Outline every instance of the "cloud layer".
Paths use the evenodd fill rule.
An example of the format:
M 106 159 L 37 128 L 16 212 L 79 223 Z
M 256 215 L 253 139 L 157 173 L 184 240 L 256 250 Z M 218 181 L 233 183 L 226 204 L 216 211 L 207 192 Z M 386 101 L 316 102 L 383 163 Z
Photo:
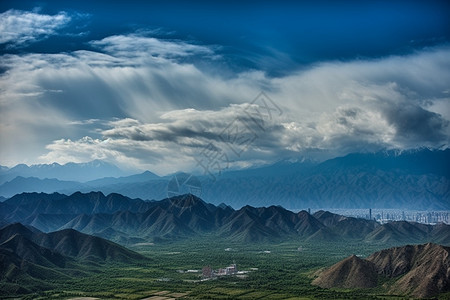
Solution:
M 6 54 L 1 57 L 1 68 L 7 70 L 0 76 L 0 137 L 2 141 L 0 163 L 11 165 L 19 163 L 86 161 L 102 158 L 129 169 L 149 169 L 163 174 L 180 170 L 203 170 L 200 162 L 207 157 L 221 158 L 222 167 L 234 168 L 271 162 L 284 158 L 304 156 L 322 159 L 357 151 L 374 151 L 393 148 L 406 149 L 420 147 L 447 147 L 450 140 L 450 97 L 448 83 L 450 79 L 450 48 L 446 45 L 403 56 L 394 56 L 371 60 L 335 61 L 318 64 L 282 77 L 273 78 L 258 70 L 236 73 L 220 72 L 225 61 L 218 46 L 209 46 L 136 34 L 110 36 L 90 43 L 95 49 L 56 54 Z M 46 24 L 43 32 L 34 32 L 25 25 L 3 37 L 5 43 L 16 39 L 21 44 L 51 33 L 71 19 L 63 13 L 50 17 L 30 13 L 27 19 Z M 265 91 L 272 101 L 272 116 L 260 100 L 248 106 L 261 91 Z M 4 27 L 24 19 L 15 11 L 8 11 L 1 22 Z
M 64 12 L 61 12 L 55 15 L 48 15 L 31 12 L 26 12 L 12 9 L 0 14 L 0 32 L 2 33 L 0 36 L 0 44 L 9 43 L 13 48 L 28 43 L 47 37 L 47 36 L 56 34 L 58 29 L 60 29 L 66 25 L 71 21 L 71 17 Z

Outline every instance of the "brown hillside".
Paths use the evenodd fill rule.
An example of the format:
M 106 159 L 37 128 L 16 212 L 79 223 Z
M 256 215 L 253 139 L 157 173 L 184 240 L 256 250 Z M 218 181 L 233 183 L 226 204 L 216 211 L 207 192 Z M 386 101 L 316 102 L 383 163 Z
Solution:
M 450 248 L 430 243 L 423 245 L 419 245 L 398 247 L 374 253 L 366 259 L 374 263 L 379 274 L 383 274 L 391 277 L 395 277 L 404 274 L 392 287 L 390 291 L 393 293 L 409 294 L 415 297 L 429 297 L 434 296 L 440 293 L 450 291 L 450 257 L 449 259 Z
M 369 288 L 377 286 L 377 273 L 374 264 L 366 260 L 361 259 L 354 255 L 352 255 L 321 273 L 319 277 L 314 280 L 311 284 L 317 285 L 323 288 Z
M 392 248 L 373 253 L 366 259 L 361 259 L 355 256 L 352 256 L 336 264 L 321 273 L 312 283 L 323 288 L 367 288 L 376 287 L 379 275 L 393 280 L 388 292 L 395 294 L 408 295 L 418 298 L 423 298 L 432 297 L 450 291 L 450 248 L 430 243 L 421 245 L 410 245 Z

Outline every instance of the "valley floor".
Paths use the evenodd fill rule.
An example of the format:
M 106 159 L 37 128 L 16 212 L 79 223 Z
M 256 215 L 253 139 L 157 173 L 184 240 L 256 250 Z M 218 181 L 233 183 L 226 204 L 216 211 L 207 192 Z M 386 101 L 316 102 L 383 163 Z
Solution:
M 310 244 L 300 241 L 291 241 L 279 244 L 245 244 L 221 242 L 211 238 L 204 238 L 167 244 L 139 245 L 130 248 L 151 258 L 151 262 L 129 265 L 115 265 L 111 264 L 95 265 L 83 275 L 67 280 L 47 282 L 55 288 L 22 297 L 26 299 L 93 299 L 84 297 L 90 297 L 102 299 L 147 299 L 158 300 L 181 299 L 407 299 L 386 294 L 380 288 L 360 290 L 330 290 L 310 285 L 316 272 L 335 263 L 352 254 L 365 257 L 375 251 L 395 245 L 358 243 L 334 243 Z M 211 280 L 202 280 L 202 267 L 209 266 L 213 269 L 223 268 L 235 262 L 238 269 L 248 271 L 247 276 L 230 275 Z M 439 299 L 449 299 L 449 295 L 442 295 Z

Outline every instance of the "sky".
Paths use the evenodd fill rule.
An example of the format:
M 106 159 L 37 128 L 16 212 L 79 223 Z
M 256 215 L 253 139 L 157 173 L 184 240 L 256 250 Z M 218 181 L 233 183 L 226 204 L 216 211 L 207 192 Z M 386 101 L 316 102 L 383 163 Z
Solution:
M 0 1 L 0 165 L 83 162 L 100 159 L 130 171 L 149 170 L 161 175 L 182 171 L 212 173 L 273 163 L 280 160 L 314 159 L 318 161 L 355 152 L 371 152 L 392 149 L 406 150 L 419 148 L 446 149 L 450 143 L 450 2 L 444 1 L 128 1 Z

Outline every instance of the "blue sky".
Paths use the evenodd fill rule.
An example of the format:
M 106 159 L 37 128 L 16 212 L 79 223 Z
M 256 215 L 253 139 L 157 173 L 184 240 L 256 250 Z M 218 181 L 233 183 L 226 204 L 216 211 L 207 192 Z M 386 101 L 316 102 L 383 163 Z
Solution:
M 392 1 L 384 3 L 380 1 L 249 1 L 245 2 L 221 1 L 126 1 L 21 1 L 17 4 L 10 1 L 2 1 L 2 11 L 13 8 L 27 11 L 36 10 L 43 14 L 53 15 L 65 10 L 68 14 L 87 14 L 74 19 L 64 30 L 87 33 L 77 39 L 67 38 L 61 35 L 49 36 L 44 40 L 28 45 L 27 50 L 42 52 L 56 52 L 85 49 L 87 42 L 119 33 L 129 33 L 141 30 L 157 30 L 160 37 L 181 39 L 204 44 L 221 46 L 221 53 L 226 54 L 229 62 L 236 68 L 252 68 L 261 69 L 273 75 L 279 75 L 311 63 L 332 60 L 346 60 L 358 58 L 381 57 L 393 54 L 405 54 L 415 49 L 447 42 L 450 35 L 450 4 L 446 1 Z M 263 58 L 272 58 L 271 63 L 265 63 Z
M 139 170 L 148 169 L 163 174 L 179 170 L 192 171 L 198 168 L 198 159 L 211 144 L 216 154 L 228 156 L 227 167 L 237 168 L 274 162 L 280 159 L 306 157 L 319 160 L 352 152 L 424 147 L 445 148 L 449 145 L 450 95 L 450 4 L 445 1 L 277 1 L 248 1 L 243 3 L 230 1 L 71 1 L 1 1 L 0 6 L 0 49 L 1 53 L 0 98 L 0 164 L 11 166 L 18 163 L 76 162 L 103 159 L 128 169 Z M 248 116 L 245 109 L 262 90 L 281 111 L 266 122 L 262 131 L 247 125 L 247 136 L 257 137 L 238 156 L 223 138 L 223 130 Z

